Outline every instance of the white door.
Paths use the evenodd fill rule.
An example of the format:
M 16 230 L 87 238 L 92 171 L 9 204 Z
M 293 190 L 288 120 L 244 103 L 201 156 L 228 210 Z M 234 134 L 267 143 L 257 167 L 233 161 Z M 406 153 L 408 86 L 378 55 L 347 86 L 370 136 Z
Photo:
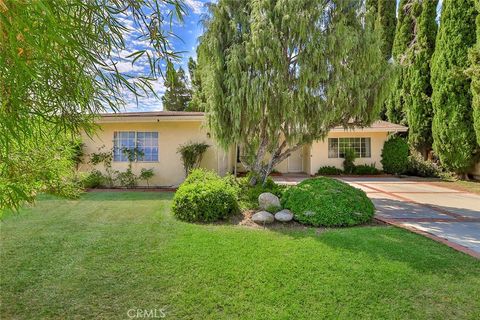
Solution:
M 302 155 L 303 151 L 302 147 L 291 154 L 288 158 L 288 172 L 302 172 L 303 170 L 303 157 Z

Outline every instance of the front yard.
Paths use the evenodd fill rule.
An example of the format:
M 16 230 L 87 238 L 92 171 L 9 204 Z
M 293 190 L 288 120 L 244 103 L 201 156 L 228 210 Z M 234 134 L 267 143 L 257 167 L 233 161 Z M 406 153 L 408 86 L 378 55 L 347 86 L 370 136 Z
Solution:
M 44 196 L 34 208 L 22 210 L 20 214 L 6 216 L 1 223 L 1 318 L 34 319 L 39 318 L 128 318 L 129 310 L 164 309 L 167 319 L 239 318 L 246 319 L 393 318 L 463 318 L 478 319 L 480 315 L 480 261 L 433 241 L 400 229 L 382 226 L 356 227 L 319 232 L 315 228 L 265 230 L 229 225 L 204 225 L 179 222 L 171 216 L 170 207 L 173 194 L 146 192 L 93 192 L 85 194 L 79 201 L 61 200 Z

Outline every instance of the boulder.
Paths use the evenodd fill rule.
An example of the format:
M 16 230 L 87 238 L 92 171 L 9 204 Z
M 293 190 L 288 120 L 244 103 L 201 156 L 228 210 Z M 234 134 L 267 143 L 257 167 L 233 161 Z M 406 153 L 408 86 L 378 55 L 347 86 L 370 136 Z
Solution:
M 276 220 L 283 222 L 288 222 L 292 220 L 293 218 L 293 214 L 290 210 L 286 209 L 283 209 L 275 214 L 274 216 Z
M 281 207 L 280 201 L 278 197 L 276 195 L 266 192 L 268 193 L 264 193 L 260 194 L 258 198 L 259 206 L 261 209 L 265 210 L 270 207 Z
M 251 219 L 256 223 L 260 224 L 271 223 L 274 221 L 274 215 L 266 211 L 260 211 L 252 215 Z

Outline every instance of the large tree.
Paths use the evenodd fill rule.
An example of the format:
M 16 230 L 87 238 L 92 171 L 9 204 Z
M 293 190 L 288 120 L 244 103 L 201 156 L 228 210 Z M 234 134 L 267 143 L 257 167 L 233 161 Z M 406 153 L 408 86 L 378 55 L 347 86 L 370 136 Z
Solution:
M 388 0 L 366 0 L 367 11 L 369 10 L 372 19 L 375 25 L 375 28 L 382 32 L 382 37 L 383 41 L 382 50 L 387 60 L 391 58 L 392 52 L 392 48 L 395 35 L 396 21 L 396 1 Z
M 474 0 L 445 0 L 443 4 L 439 30 L 436 41 L 436 47 L 432 59 L 432 68 L 431 72 L 433 92 L 432 101 L 434 112 L 432 129 L 433 137 L 433 148 L 444 166 L 460 174 L 466 174 L 473 163 L 473 158 L 477 145 L 473 128 L 472 109 L 472 96 L 470 90 L 470 81 L 465 73 L 468 63 L 467 50 L 476 43 L 475 26 L 475 20 L 477 12 L 474 6 Z
M 248 154 L 240 159 L 245 167 L 254 173 L 250 182 L 254 184 L 265 179 L 275 165 L 286 159 L 292 152 L 315 140 L 324 138 L 333 127 L 340 125 L 347 127 L 369 125 L 375 118 L 383 101 L 389 77 L 389 66 L 382 52 L 382 41 L 381 34 L 365 23 L 365 11 L 361 0 L 313 1 L 224 0 L 211 7 L 210 16 L 199 46 L 198 57 L 209 127 L 217 140 L 226 148 L 233 143 L 243 144 Z
M 471 77 L 471 90 L 473 97 L 472 101 L 474 129 L 475 129 L 477 142 L 480 146 L 480 1 L 476 1 L 475 4 L 478 14 L 476 20 L 476 42 L 475 46 L 471 49 L 469 53 L 470 67 L 468 73 Z
M 22 175 L 22 171 L 17 169 L 40 163 L 47 155 L 53 158 L 59 155 L 48 154 L 51 135 L 76 133 L 92 127 L 94 114 L 111 110 L 119 110 L 123 103 L 126 91 L 136 96 L 152 91 L 152 83 L 162 71 L 161 65 L 165 60 L 178 57 L 167 42 L 172 31 L 163 23 L 170 20 L 168 15 L 181 15 L 184 10 L 179 0 L 110 1 L 100 0 L 46 0 L 30 1 L 2 0 L 0 4 L 0 179 L 0 196 L 9 194 L 9 201 L 1 202 L 16 207 L 23 200 L 30 200 L 35 193 L 44 190 L 45 186 L 54 182 L 46 180 L 41 171 L 32 167 L 31 175 Z M 138 64 L 150 71 L 139 77 L 119 72 L 119 62 L 129 62 Z M 127 46 L 127 39 L 132 31 L 136 31 L 137 41 L 145 41 L 150 49 L 130 52 Z M 35 149 L 35 143 L 43 153 L 22 153 L 20 145 L 29 145 L 30 150 Z M 62 179 L 57 175 L 49 175 L 47 179 Z M 29 161 L 24 157 L 39 157 Z
M 411 147 L 420 152 L 426 158 L 433 142 L 431 129 L 433 113 L 431 101 L 432 89 L 430 82 L 430 62 L 435 46 L 435 41 L 437 28 L 436 17 L 436 11 L 438 0 L 417 0 L 412 3 L 410 10 L 414 23 L 414 37 L 407 50 L 405 62 L 406 71 L 404 80 L 409 87 L 408 93 L 405 97 L 405 104 L 407 119 L 409 127 L 409 133 L 408 140 Z
M 199 72 L 197 68 L 197 63 L 191 56 L 188 61 L 188 69 L 190 77 L 190 81 L 192 93 L 192 98 L 189 103 L 187 110 L 190 111 L 204 111 L 204 107 L 203 103 L 205 99 L 202 94 L 202 89 L 201 78 Z
M 162 97 L 163 107 L 165 110 L 172 111 L 185 111 L 188 106 L 192 96 L 191 91 L 188 87 L 187 79 L 184 71 L 181 66 L 177 71 L 172 63 L 170 61 L 167 66 L 165 82 L 166 90 Z
M 413 3 L 418 0 L 401 0 L 399 4 L 398 15 L 395 36 L 392 49 L 392 56 L 397 69 L 397 74 L 394 86 L 386 103 L 386 114 L 389 121 L 396 123 L 406 124 L 407 122 L 406 116 L 405 99 L 409 92 L 410 86 L 408 80 L 406 67 L 404 65 L 404 60 L 406 56 L 406 52 L 414 38 L 414 21 L 411 10 Z

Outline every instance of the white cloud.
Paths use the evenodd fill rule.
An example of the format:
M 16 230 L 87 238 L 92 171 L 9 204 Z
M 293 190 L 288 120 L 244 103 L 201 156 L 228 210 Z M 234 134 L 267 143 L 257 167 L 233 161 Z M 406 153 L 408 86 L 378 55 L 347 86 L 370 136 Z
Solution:
M 137 64 L 132 65 L 131 61 L 120 61 L 116 63 L 116 66 L 119 72 L 124 73 L 128 73 L 140 71 L 143 71 L 143 67 Z
M 185 3 L 190 7 L 194 14 L 203 14 L 205 11 L 205 7 L 203 3 L 201 1 L 197 0 L 185 0 Z

